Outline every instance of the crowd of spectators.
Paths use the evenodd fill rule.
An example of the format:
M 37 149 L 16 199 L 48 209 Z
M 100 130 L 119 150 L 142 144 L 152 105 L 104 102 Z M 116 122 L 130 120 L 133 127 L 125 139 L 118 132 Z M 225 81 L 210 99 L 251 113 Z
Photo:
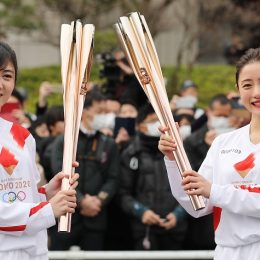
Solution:
M 76 245 L 83 250 L 149 250 L 214 249 L 215 245 L 214 241 L 213 220 L 211 215 L 198 219 L 194 219 L 187 214 L 173 197 L 171 193 L 164 163 L 163 155 L 158 151 L 158 144 L 160 133 L 158 129 L 159 121 L 153 109 L 145 97 L 127 64 L 117 52 L 115 63 L 121 68 L 120 81 L 122 85 L 111 91 L 104 92 L 101 86 L 91 85 L 85 100 L 78 141 L 77 158 L 79 165 L 77 172 L 81 175 L 77 192 L 78 207 L 72 219 L 72 230 L 70 234 L 57 233 L 57 226 L 49 229 L 49 249 L 54 250 L 67 250 Z M 236 129 L 248 123 L 250 118 L 240 101 L 238 93 L 220 94 L 212 97 L 206 109 L 201 109 L 196 105 L 199 98 L 199 86 L 190 80 L 186 80 L 180 87 L 180 91 L 170 99 L 170 103 L 174 119 L 179 125 L 179 131 L 184 143 L 185 149 L 193 169 L 198 170 L 212 142 L 217 135 Z M 37 160 L 41 177 L 41 184 L 52 179 L 54 173 L 62 170 L 64 119 L 63 106 L 48 107 L 48 98 L 52 93 L 52 85 L 44 81 L 39 88 L 39 96 L 35 115 L 29 114 L 24 110 L 25 96 L 16 89 L 0 114 L 7 119 L 18 123 L 29 129 L 35 138 L 38 156 Z

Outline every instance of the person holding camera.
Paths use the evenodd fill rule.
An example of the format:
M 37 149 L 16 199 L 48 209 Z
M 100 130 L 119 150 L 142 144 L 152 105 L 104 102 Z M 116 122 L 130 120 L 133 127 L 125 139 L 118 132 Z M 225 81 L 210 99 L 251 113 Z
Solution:
M 130 99 L 135 101 L 137 106 L 140 107 L 147 101 L 147 98 L 134 74 L 132 69 L 129 64 L 124 54 L 121 50 L 119 50 L 113 53 L 104 53 L 99 56 L 102 63 L 103 67 L 100 72 L 100 77 L 106 79 L 105 85 L 103 83 L 102 89 L 105 94 L 111 96 L 120 101 L 126 99 Z

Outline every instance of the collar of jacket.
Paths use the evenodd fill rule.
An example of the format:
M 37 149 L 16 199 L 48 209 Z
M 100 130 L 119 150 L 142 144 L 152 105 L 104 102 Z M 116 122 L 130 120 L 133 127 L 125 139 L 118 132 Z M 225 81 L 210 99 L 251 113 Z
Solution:
M 80 131 L 84 134 L 88 136 L 95 136 L 97 131 L 95 130 L 91 130 L 91 131 L 86 128 L 81 124 L 80 127 Z

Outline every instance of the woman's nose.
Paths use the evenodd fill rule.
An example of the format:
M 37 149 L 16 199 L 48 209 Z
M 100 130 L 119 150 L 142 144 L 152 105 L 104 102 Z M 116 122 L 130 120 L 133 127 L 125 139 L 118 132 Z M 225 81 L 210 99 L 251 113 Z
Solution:
M 260 99 L 260 85 L 259 83 L 256 87 L 255 85 L 254 92 L 254 98 Z

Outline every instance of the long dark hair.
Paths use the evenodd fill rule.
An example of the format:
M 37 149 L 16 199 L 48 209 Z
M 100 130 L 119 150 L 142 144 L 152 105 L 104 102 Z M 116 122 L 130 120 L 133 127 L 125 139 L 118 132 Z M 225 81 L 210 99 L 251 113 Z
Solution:
M 251 63 L 258 61 L 260 62 L 260 48 L 254 48 L 256 49 L 250 48 L 252 49 L 248 49 L 244 55 L 240 58 L 236 65 L 236 84 L 238 88 L 238 82 L 240 73 L 244 66 Z
M 18 65 L 17 67 L 17 60 L 15 52 L 8 44 L 0 41 L 0 70 L 5 68 L 6 67 L 8 62 L 11 62 L 13 64 L 15 72 L 15 82 L 17 78 Z

